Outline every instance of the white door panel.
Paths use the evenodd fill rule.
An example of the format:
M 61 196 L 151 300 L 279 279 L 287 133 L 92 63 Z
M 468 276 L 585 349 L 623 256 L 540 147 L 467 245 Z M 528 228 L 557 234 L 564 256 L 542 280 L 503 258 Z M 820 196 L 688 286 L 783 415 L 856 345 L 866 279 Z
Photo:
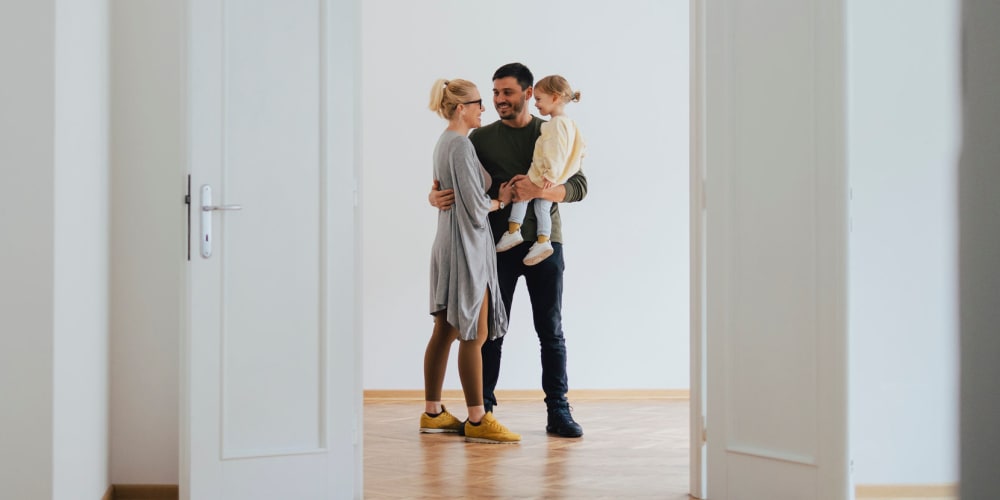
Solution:
M 706 222 L 708 369 L 708 497 L 712 499 L 759 498 L 799 500 L 848 498 L 846 314 L 846 173 L 844 131 L 843 3 L 824 0 L 709 0 L 705 10 L 705 120 Z
M 240 211 L 215 211 L 212 216 L 212 254 L 207 259 L 192 251 L 189 285 L 191 321 L 185 348 L 187 380 L 182 459 L 182 495 L 194 499 L 338 498 L 360 496 L 360 444 L 358 440 L 360 378 L 356 376 L 357 353 L 353 317 L 353 155 L 350 148 L 331 153 L 333 144 L 352 146 L 354 113 L 349 92 L 340 110 L 332 103 L 330 79 L 333 54 L 343 55 L 352 37 L 332 33 L 332 27 L 354 11 L 354 5 L 333 7 L 324 1 L 240 0 L 193 0 L 188 3 L 189 113 L 190 166 L 194 199 L 204 184 L 213 187 L 213 205 L 240 205 Z M 200 210 L 200 200 L 192 199 L 192 211 Z M 334 133 L 352 135 L 347 141 Z M 195 217 L 193 231 L 201 233 Z M 333 401 L 347 403 L 334 409 Z

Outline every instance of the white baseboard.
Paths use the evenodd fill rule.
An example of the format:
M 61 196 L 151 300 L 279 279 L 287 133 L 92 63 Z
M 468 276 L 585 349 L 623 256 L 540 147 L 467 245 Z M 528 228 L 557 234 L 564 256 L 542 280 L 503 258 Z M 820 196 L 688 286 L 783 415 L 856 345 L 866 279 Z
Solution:
M 689 400 L 689 389 L 583 389 L 569 391 L 568 398 L 572 401 L 607 400 Z M 424 401 L 424 393 L 422 389 L 413 390 L 364 390 L 364 401 Z M 512 401 L 543 401 L 545 396 L 541 390 L 496 390 L 497 399 Z M 442 394 L 442 400 L 463 400 L 463 394 L 461 390 L 445 390 Z
M 947 500 L 959 500 L 959 488 L 957 484 L 913 484 L 911 485 L 856 485 L 855 490 L 856 499 L 924 499 Z

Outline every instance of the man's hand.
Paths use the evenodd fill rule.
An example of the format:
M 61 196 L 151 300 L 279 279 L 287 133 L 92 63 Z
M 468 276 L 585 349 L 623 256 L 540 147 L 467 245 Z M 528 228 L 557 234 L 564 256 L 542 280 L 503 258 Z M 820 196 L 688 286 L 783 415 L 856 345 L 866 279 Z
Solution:
M 455 200 L 454 189 L 440 190 L 440 183 L 437 179 L 433 181 L 432 189 L 428 196 L 429 203 L 440 210 L 445 211 L 449 210 L 453 205 Z
M 543 189 L 535 184 L 525 175 L 517 175 L 509 181 L 513 186 L 514 201 L 526 201 L 537 198 L 541 198 L 558 203 L 563 201 L 565 197 L 565 186 L 561 184 L 555 185 L 548 189 Z

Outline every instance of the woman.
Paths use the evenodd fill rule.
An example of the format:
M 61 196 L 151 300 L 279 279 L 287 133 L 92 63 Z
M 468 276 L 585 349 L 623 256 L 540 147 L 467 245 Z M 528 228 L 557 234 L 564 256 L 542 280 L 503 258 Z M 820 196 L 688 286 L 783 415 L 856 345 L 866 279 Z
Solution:
M 503 208 L 512 198 L 511 187 L 502 184 L 498 200 L 491 200 L 486 193 L 492 181 L 477 159 L 473 145 L 467 137 L 469 131 L 481 125 L 482 99 L 475 85 L 468 81 L 439 79 L 432 88 L 429 108 L 449 122 L 434 150 L 434 179 L 442 189 L 454 189 L 455 203 L 451 210 L 439 211 L 437 232 L 432 249 L 431 269 L 430 308 L 435 324 L 424 357 L 425 411 L 420 420 L 420 432 L 464 432 L 465 441 L 496 444 L 520 442 L 520 435 L 511 432 L 484 409 L 481 347 L 486 340 L 504 336 L 507 328 L 507 315 L 500 297 L 497 277 L 495 248 L 487 213 Z M 459 353 L 459 373 L 468 410 L 468 419 L 463 423 L 447 411 L 441 402 L 441 394 L 451 343 L 460 340 Z

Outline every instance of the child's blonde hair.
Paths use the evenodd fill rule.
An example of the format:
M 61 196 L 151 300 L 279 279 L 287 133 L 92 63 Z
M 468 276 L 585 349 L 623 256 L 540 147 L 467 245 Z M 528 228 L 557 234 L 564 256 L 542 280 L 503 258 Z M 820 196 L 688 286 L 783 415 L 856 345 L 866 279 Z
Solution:
M 574 91 L 566 79 L 559 75 L 550 75 L 539 80 L 534 86 L 535 90 L 547 94 L 559 97 L 564 102 L 579 102 L 581 94 L 579 91 Z

